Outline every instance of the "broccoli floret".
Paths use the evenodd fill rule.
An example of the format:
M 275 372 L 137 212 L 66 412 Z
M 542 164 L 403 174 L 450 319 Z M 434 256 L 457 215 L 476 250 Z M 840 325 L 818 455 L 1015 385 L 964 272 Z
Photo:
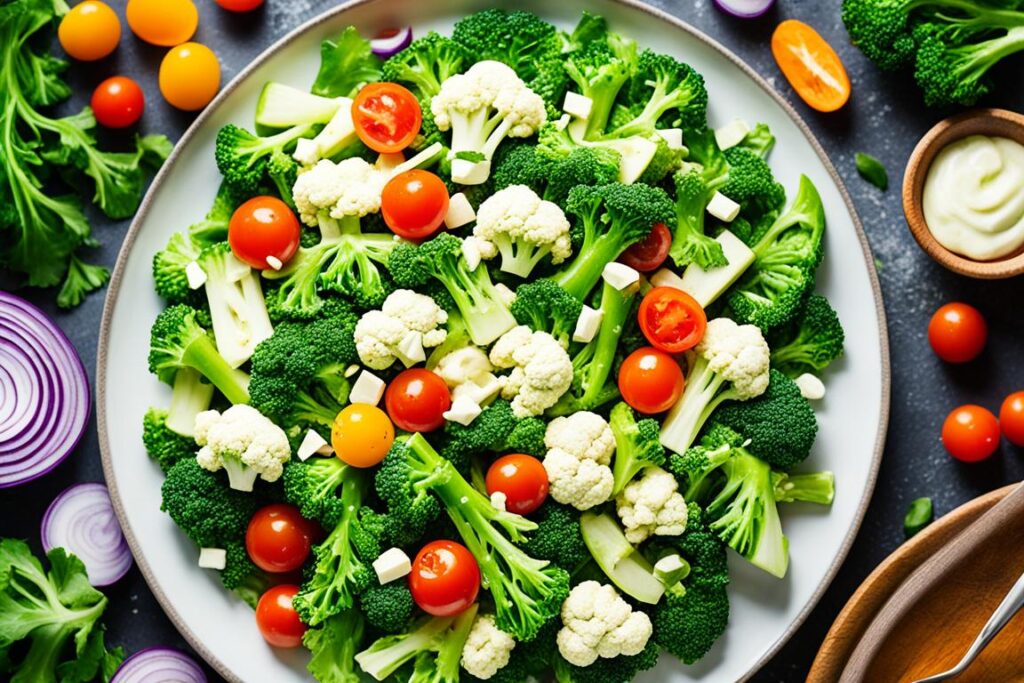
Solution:
M 219 353 L 213 339 L 196 321 L 196 311 L 188 306 L 180 304 L 166 309 L 158 316 L 151 329 L 151 342 L 148 360 L 149 370 L 165 383 L 174 384 L 176 374 L 183 368 L 189 368 L 196 371 L 212 383 L 231 403 L 247 403 L 249 399 L 247 387 L 248 377 L 242 372 L 231 367 Z
M 512 431 L 506 439 L 503 450 L 511 452 L 528 454 L 539 458 L 544 456 L 546 452 L 546 447 L 544 442 L 547 424 L 542 419 L 534 417 L 527 417 L 518 421 Z
M 361 594 L 359 600 L 359 605 L 368 624 L 376 630 L 386 634 L 395 634 L 403 632 L 406 628 L 414 608 L 414 602 L 409 587 L 405 581 L 396 581 L 385 585 L 372 585 Z
M 765 160 L 773 148 L 776 140 L 768 125 L 763 123 L 758 123 L 744 138 L 739 144 L 740 147 L 750 150 Z
M 301 644 L 312 653 L 306 669 L 321 683 L 359 683 L 364 680 L 356 665 L 355 656 L 362 644 L 365 631 L 365 622 L 359 609 L 345 609 L 341 613 L 326 619 L 320 628 L 308 629 L 303 636 Z
M 516 298 L 510 309 L 517 322 L 528 326 L 535 331 L 544 331 L 549 333 L 564 346 L 568 347 L 583 306 L 582 301 L 567 292 L 551 279 L 539 279 L 520 285 L 516 291 Z
M 776 329 L 769 338 L 772 366 L 794 378 L 806 372 L 820 372 L 843 354 L 844 332 L 836 313 L 825 297 L 813 293 L 793 320 L 786 325 Z
M 764 159 L 755 152 L 740 146 L 736 146 L 722 152 L 729 166 L 726 182 L 719 188 L 720 192 L 741 205 L 741 213 L 749 217 L 758 217 L 768 213 L 781 211 L 785 203 L 785 191 L 782 185 L 776 181 L 770 168 Z
M 177 434 L 166 426 L 168 412 L 155 408 L 150 408 L 145 415 L 143 423 L 143 442 L 147 453 L 160 467 L 165 474 L 177 463 L 181 460 L 195 457 L 196 445 L 193 439 Z
M 708 97 L 703 77 L 688 65 L 677 60 L 672 56 L 644 50 L 637 60 L 636 74 L 630 81 L 629 108 L 635 114 L 632 120 L 617 128 L 610 135 L 620 138 L 636 135 L 650 136 L 658 128 L 698 129 L 706 126 L 706 114 Z
M 606 31 L 600 40 L 591 40 L 568 57 L 565 62 L 565 71 L 576 85 L 579 93 L 592 101 L 591 111 L 583 127 L 582 140 L 596 140 L 605 134 L 614 107 L 620 92 L 627 83 L 638 67 L 638 56 L 635 42 Z
M 497 510 L 486 495 L 477 490 L 459 474 L 451 463 L 439 456 L 422 435 L 417 433 L 403 441 L 396 441 L 378 474 L 378 491 L 381 492 L 380 477 L 386 471 L 390 471 L 389 488 L 405 488 L 403 493 L 392 492 L 392 497 L 418 504 L 418 498 L 430 498 L 430 492 L 438 498 L 458 531 L 463 542 L 478 561 L 483 579 L 494 601 L 497 626 L 521 640 L 530 640 L 547 621 L 557 615 L 569 589 L 569 576 L 564 570 L 530 556 L 516 544 L 525 541 L 525 534 L 536 529 L 536 524 L 519 515 Z M 394 504 L 389 500 L 389 510 Z
M 660 443 L 660 427 L 656 421 L 650 418 L 636 420 L 633 410 L 625 403 L 618 403 L 610 410 L 609 423 L 615 438 L 616 447 L 613 465 L 613 475 L 614 479 L 613 496 L 618 495 L 633 478 L 644 468 L 650 466 L 661 466 L 666 460 L 664 447 Z
M 438 500 L 423 490 L 416 491 L 410 487 L 408 468 L 399 454 L 394 457 L 386 457 L 375 474 L 375 488 L 378 495 L 387 507 L 387 514 L 371 513 L 370 517 L 375 517 L 379 526 L 385 529 L 384 536 L 396 546 L 405 546 L 413 544 L 434 526 L 441 510 Z
M 383 81 L 399 82 L 411 86 L 413 92 L 421 102 L 427 101 L 439 92 L 442 83 L 450 77 L 461 72 L 468 63 L 467 54 L 460 43 L 432 31 L 415 40 L 407 47 L 384 62 L 381 75 Z M 429 110 L 429 104 L 424 109 Z
M 636 182 L 652 185 L 657 185 L 665 178 L 680 168 L 688 151 L 681 147 L 671 148 L 667 141 L 660 136 L 656 135 L 649 138 L 655 143 L 655 153 Z
M 470 271 L 462 252 L 462 240 L 449 233 L 443 233 L 418 246 L 403 243 L 395 248 L 389 260 L 389 266 L 393 278 L 399 286 L 415 289 L 423 285 L 431 278 L 435 279 L 447 289 L 467 327 L 473 343 L 485 347 L 517 324 L 491 280 L 488 269 L 482 266 Z
M 929 5 L 935 7 L 961 5 L 965 3 L 940 0 L 924 3 L 908 0 L 844 0 L 842 7 L 842 18 L 853 43 L 874 63 L 884 70 L 894 70 L 912 63 L 916 47 L 909 24 L 909 14 L 914 4 Z
M 346 470 L 350 467 L 335 457 L 312 457 L 306 461 L 292 460 L 285 464 L 283 476 L 284 499 L 297 507 L 304 518 L 321 522 L 326 527 L 333 527 L 341 517 L 339 489 L 346 480 Z
M 651 669 L 656 665 L 660 652 L 658 646 L 651 640 L 640 654 L 633 656 L 620 656 L 612 658 L 600 658 L 588 667 L 579 667 L 568 663 L 559 656 L 555 661 L 555 678 L 558 683 L 628 683 L 636 678 L 639 673 Z
M 272 154 L 267 164 L 267 175 L 278 195 L 293 211 L 296 209 L 292 194 L 292 190 L 298 175 L 299 165 L 291 156 L 278 150 Z
M 676 173 L 673 178 L 676 192 L 676 205 L 677 225 L 672 240 L 669 255 L 678 268 L 695 262 L 701 269 L 708 270 L 728 264 L 721 244 L 705 233 L 704 223 L 707 204 L 714 192 L 710 191 L 706 180 L 700 171 L 693 169 L 685 169 Z
M 385 680 L 409 662 L 413 663 L 411 676 L 408 680 L 420 683 L 458 683 L 460 679 L 460 664 L 462 651 L 477 613 L 475 604 L 455 617 L 428 617 L 413 624 L 410 631 L 395 635 L 385 636 L 372 643 L 369 648 L 355 655 L 355 660 L 363 671 L 377 680 Z
M 313 131 L 313 125 L 301 124 L 267 137 L 260 137 L 233 124 L 227 124 L 218 133 L 215 145 L 215 157 L 217 165 L 227 184 L 237 191 L 246 195 L 252 195 L 258 193 L 266 178 L 270 159 L 276 153 L 292 149 L 299 138 L 307 136 Z
M 245 542 L 244 535 L 228 542 L 225 547 L 226 553 L 225 568 L 220 571 L 221 582 L 227 590 L 234 591 L 244 599 L 245 594 L 250 588 L 262 586 L 264 591 L 271 584 L 268 576 L 257 567 L 250 558 Z
M 613 183 L 594 187 L 578 186 L 570 192 L 566 209 L 578 219 L 573 228 L 573 240 L 577 255 L 569 265 L 554 276 L 554 281 L 576 298 L 585 299 L 600 279 L 604 266 L 615 259 L 631 245 L 647 237 L 653 225 L 663 223 L 671 227 L 675 227 L 675 209 L 671 200 L 663 190 L 643 184 L 626 185 Z
M 496 400 L 484 409 L 479 416 L 467 426 L 453 421 L 446 422 L 444 430 L 446 437 L 442 449 L 442 455 L 454 464 L 460 472 L 469 472 L 470 458 L 489 452 L 500 451 L 517 426 L 518 422 L 512 411 L 510 403 L 504 400 Z
M 162 497 L 161 507 L 192 541 L 201 547 L 227 548 L 231 543 L 243 539 L 250 519 L 257 509 L 257 498 L 250 493 L 239 492 L 229 487 L 226 477 L 219 473 L 213 473 L 203 469 L 194 457 L 181 460 L 170 469 L 161 489 Z
M 590 553 L 585 544 L 580 530 L 579 515 L 577 511 L 548 499 L 537 511 L 531 514 L 531 518 L 538 526 L 524 546 L 526 552 L 537 559 L 550 561 L 572 573 L 576 568 L 590 560 Z
M 494 190 L 500 190 L 513 185 L 527 185 L 544 199 L 563 206 L 572 188 L 578 185 L 600 185 L 615 182 L 619 175 L 619 154 L 613 150 L 601 147 L 575 147 L 564 156 L 554 156 L 542 154 L 537 145 L 527 144 L 505 145 L 497 156 L 493 176 Z
M 925 104 L 929 106 L 943 106 L 952 104 L 971 105 L 988 92 L 991 86 L 987 75 L 990 69 L 1009 56 L 1024 50 L 1024 11 L 1017 11 L 1013 28 L 1007 28 L 1005 23 L 991 27 L 991 31 L 979 31 L 973 27 L 966 30 L 976 33 L 965 39 L 957 26 L 923 26 L 915 32 L 919 44 L 915 62 L 915 77 L 924 94 Z
M 714 420 L 734 430 L 750 440 L 747 449 L 756 456 L 766 461 L 775 469 L 788 470 L 804 461 L 809 455 L 817 433 L 817 421 L 813 410 L 793 380 L 777 370 L 772 369 L 769 374 L 769 382 L 766 391 L 758 397 L 742 402 L 733 402 L 722 406 L 714 413 Z

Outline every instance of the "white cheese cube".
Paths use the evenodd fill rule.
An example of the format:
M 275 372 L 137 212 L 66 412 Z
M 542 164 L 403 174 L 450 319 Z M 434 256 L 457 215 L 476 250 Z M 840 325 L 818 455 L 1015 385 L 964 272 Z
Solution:
M 707 212 L 713 216 L 725 222 L 731 222 L 738 216 L 740 209 L 740 205 L 721 193 L 716 191 L 707 206 Z
M 198 566 L 202 568 L 220 570 L 224 570 L 226 566 L 226 550 L 218 548 L 201 548 L 198 560 Z
M 573 333 L 572 340 L 576 342 L 588 343 L 593 340 L 599 330 L 603 315 L 603 311 L 594 309 L 584 304 Z
M 488 372 L 457 385 L 452 391 L 452 398 L 453 402 L 463 399 L 470 401 L 481 407 L 489 404 L 501 391 L 501 381 L 492 373 Z
M 502 301 L 506 306 L 510 306 L 516 301 L 516 293 L 503 283 L 500 282 L 494 285 Z
M 507 496 L 504 492 L 496 491 L 490 495 L 490 499 L 492 506 L 496 509 L 502 512 L 507 512 Z
M 461 247 L 462 254 L 466 261 L 467 267 L 471 272 L 476 270 L 482 260 L 482 255 L 475 237 L 470 236 L 463 240 Z
M 271 255 L 266 257 L 266 261 L 270 268 L 276 271 L 280 271 L 284 265 L 281 260 L 274 256 Z
M 667 268 L 661 268 L 650 277 L 651 284 L 656 287 L 669 287 L 681 290 L 684 290 L 683 281 L 678 275 Z
M 375 375 L 367 370 L 363 370 L 353 385 L 350 394 L 349 399 L 351 403 L 356 403 L 372 405 L 377 405 L 382 397 L 386 386 L 385 382 Z
M 610 285 L 621 291 L 631 287 L 639 285 L 640 273 L 636 270 L 624 264 L 617 262 L 610 262 L 604 268 L 602 274 L 603 279 Z
M 588 119 L 591 113 L 593 105 L 593 99 L 580 94 L 570 91 L 566 93 L 563 105 L 563 111 L 570 115 L 580 119 Z
M 564 114 L 558 119 L 553 124 L 556 130 L 560 131 L 564 131 L 573 119 L 568 113 Z
M 315 430 L 308 430 L 303 439 L 297 451 L 297 456 L 301 461 L 305 461 L 314 454 L 318 452 L 323 447 L 328 444 Z
M 616 141 L 609 145 L 621 154 L 619 181 L 624 184 L 631 184 L 637 181 L 649 165 L 657 150 L 657 145 L 654 141 L 641 137 L 636 136 Z
M 423 345 L 423 337 L 422 333 L 415 331 L 410 331 L 402 340 L 399 344 L 397 350 L 397 356 L 403 363 L 406 367 L 410 367 L 418 363 L 426 360 L 425 351 Z
M 670 129 L 659 129 L 655 131 L 660 137 L 664 139 L 670 149 L 677 150 L 684 148 L 683 137 L 683 130 L 675 127 Z
M 731 232 L 725 229 L 716 239 L 722 246 L 727 265 L 705 271 L 695 263 L 688 265 L 682 276 L 680 288 L 692 296 L 701 306 L 706 308 L 728 289 L 753 262 L 755 257 L 753 251 Z
M 825 394 L 825 386 L 821 380 L 816 376 L 810 373 L 804 373 L 795 379 L 795 382 L 799 388 L 803 397 L 809 400 L 820 400 L 824 398 Z
M 186 265 L 185 272 L 189 287 L 194 290 L 198 289 L 204 285 L 207 279 L 207 275 L 200 265 L 195 261 L 191 261 Z
M 411 572 L 411 560 L 400 548 L 392 547 L 380 555 L 372 564 L 374 570 L 381 585 L 386 584 L 401 578 L 407 575 Z
M 717 144 L 721 150 L 725 150 L 740 144 L 750 131 L 750 128 L 746 121 L 740 119 L 736 119 L 714 131 Z
M 476 214 L 464 193 L 459 192 L 450 197 L 448 210 L 445 216 L 444 221 L 447 229 L 451 230 L 459 228 L 476 220 Z
M 443 413 L 443 417 L 450 422 L 455 422 L 467 426 L 473 422 L 480 414 L 482 410 L 481 406 L 474 401 L 464 396 L 460 396 L 453 401 L 449 410 Z
M 319 159 L 319 146 L 314 139 L 304 138 L 299 138 L 296 143 L 296 147 L 292 155 L 293 159 L 300 164 L 304 166 L 312 166 L 316 164 Z
M 451 177 L 454 182 L 464 185 L 476 185 L 483 184 L 489 178 L 491 167 L 491 162 L 487 160 L 475 162 L 464 159 L 454 158 L 451 164 Z

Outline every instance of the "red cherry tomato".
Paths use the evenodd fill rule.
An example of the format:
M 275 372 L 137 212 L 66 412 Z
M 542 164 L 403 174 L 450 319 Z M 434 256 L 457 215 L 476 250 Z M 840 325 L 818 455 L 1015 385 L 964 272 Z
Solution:
M 381 212 L 385 222 L 392 231 L 399 236 L 411 240 L 422 240 L 432 235 L 443 222 L 449 206 L 449 193 L 443 181 L 436 175 L 430 172 L 416 169 L 402 173 L 391 179 L 383 189 L 381 200 Z
M 681 395 L 684 387 L 684 377 L 679 364 L 668 354 L 655 348 L 643 347 L 635 351 L 624 360 L 619 370 L 618 385 L 624 401 L 639 412 L 646 414 L 653 414 L 666 411 L 676 403 Z
M 357 135 L 370 149 L 382 153 L 393 153 L 401 151 L 409 145 L 419 132 L 422 120 L 422 114 L 418 100 L 409 90 L 395 83 L 382 82 L 368 84 L 360 90 L 352 104 L 352 116 Z
M 144 98 L 143 91 L 135 81 L 123 76 L 116 76 L 107 79 L 98 85 L 91 98 L 91 105 L 97 120 L 100 124 L 108 128 L 124 128 L 137 122 L 142 115 L 144 108 Z
M 229 224 L 228 240 L 235 256 L 252 267 L 261 270 L 271 268 L 266 258 L 272 257 L 285 264 L 293 257 L 299 246 L 301 234 L 301 225 L 291 210 L 282 200 L 269 196 L 259 196 L 248 200 L 237 208 L 233 214 Z
M 955 459 L 965 462 L 977 462 L 990 457 L 998 448 L 1000 436 L 999 422 L 992 412 L 980 406 L 974 405 L 964 405 L 953 410 L 946 419 L 942 428 L 941 439 L 946 449 Z
M 669 353 L 680 353 L 695 347 L 703 337 L 707 323 L 706 315 L 699 303 L 688 294 L 673 287 L 655 287 L 646 294 L 639 307 L 638 317 L 640 326 L 647 340 L 656 348 Z
M 298 586 L 290 584 L 282 584 L 270 588 L 260 597 L 256 609 L 257 626 L 267 643 L 274 647 L 283 648 L 295 648 L 299 647 L 307 627 L 301 621 L 292 603 L 299 590 Z
M 933 350 L 942 360 L 952 363 L 963 363 L 974 359 L 980 354 L 986 344 L 988 331 L 986 321 L 977 309 L 967 304 L 955 302 L 940 307 L 931 318 L 928 329 L 928 337 Z
M 259 7 L 263 4 L 263 0 L 215 0 L 220 7 L 229 11 L 236 12 L 245 12 L 250 11 Z
M 648 236 L 643 240 L 632 245 L 619 257 L 619 261 L 641 272 L 651 272 L 656 270 L 663 264 L 667 257 L 671 246 L 672 236 L 667 226 L 659 222 L 652 229 Z
M 547 497 L 549 486 L 546 470 L 537 458 L 523 454 L 510 454 L 497 459 L 489 468 L 486 477 L 486 486 L 488 494 L 500 492 L 506 495 L 506 510 L 521 515 L 529 514 L 539 508 Z
M 453 541 L 439 540 L 427 544 L 419 552 L 414 560 L 409 578 L 409 586 L 414 600 L 419 607 L 429 614 L 442 617 L 452 616 L 461 613 L 476 601 L 480 585 L 480 570 L 476 560 L 467 548 Z
M 451 408 L 451 396 L 445 383 L 436 373 L 420 368 L 404 370 L 391 381 L 385 392 L 385 404 L 387 412 L 393 423 L 401 429 L 410 432 L 431 432 L 444 425 L 445 419 L 442 414 Z
M 251 559 L 260 568 L 267 572 L 280 573 L 291 571 L 300 567 L 309 556 L 312 537 L 312 524 L 303 518 L 295 506 L 284 504 L 272 504 L 259 509 L 250 520 L 246 534 L 246 548 Z
M 1018 391 L 1006 397 L 1000 409 L 999 420 L 1003 435 L 1014 445 L 1024 447 L 1024 391 Z

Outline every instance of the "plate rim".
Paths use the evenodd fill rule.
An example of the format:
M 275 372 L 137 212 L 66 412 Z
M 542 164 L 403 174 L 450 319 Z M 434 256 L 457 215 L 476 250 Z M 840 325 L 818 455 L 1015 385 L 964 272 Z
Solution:
M 156 579 L 138 545 L 122 502 L 113 468 L 108 437 L 106 407 L 106 371 L 111 319 L 120 291 L 129 253 L 140 231 L 157 191 L 170 175 L 182 151 L 233 91 L 256 70 L 283 48 L 304 34 L 354 8 L 372 4 L 386 5 L 387 0 L 349 0 L 302 23 L 271 44 L 237 73 L 187 128 L 151 183 L 125 235 L 109 282 L 101 320 L 97 348 L 95 394 L 98 438 L 103 471 L 115 512 L 139 570 L 167 617 L 185 640 L 217 673 L 232 683 L 244 683 L 197 636 L 179 615 L 172 601 Z M 737 683 L 747 681 L 775 656 L 802 625 L 828 589 L 845 560 L 860 529 L 875 488 L 886 441 L 891 404 L 891 372 L 887 322 L 880 283 L 867 237 L 856 209 L 844 183 L 821 144 L 797 110 L 763 77 L 727 47 L 689 23 L 641 0 L 608 0 L 614 3 L 643 13 L 683 31 L 716 51 L 744 73 L 774 101 L 794 123 L 809 143 L 838 189 L 852 221 L 867 269 L 879 327 L 879 346 L 881 369 L 879 422 L 866 484 L 851 524 L 835 557 L 809 599 L 784 632 L 750 666 Z

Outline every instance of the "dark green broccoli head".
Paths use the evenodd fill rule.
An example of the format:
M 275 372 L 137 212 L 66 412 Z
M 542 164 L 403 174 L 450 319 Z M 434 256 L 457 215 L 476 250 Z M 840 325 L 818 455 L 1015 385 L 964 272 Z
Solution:
M 267 175 L 279 197 L 294 210 L 295 208 L 292 193 L 298 174 L 299 165 L 290 155 L 278 150 L 271 155 L 267 163 Z
M 341 515 L 339 490 L 345 479 L 347 466 L 335 457 L 312 457 L 306 461 L 292 460 L 285 464 L 282 478 L 285 498 L 290 503 L 298 508 L 303 517 L 307 519 L 320 521 L 327 527 L 333 526 Z
M 672 239 L 669 255 L 678 268 L 694 263 L 705 270 L 727 265 L 722 245 L 710 236 L 705 233 L 705 213 L 707 204 L 713 194 L 701 169 L 683 169 L 673 175 L 676 197 L 677 226 Z
M 556 503 L 549 499 L 535 512 L 529 516 L 539 526 L 531 535 L 524 548 L 528 554 L 538 559 L 549 561 L 571 572 L 590 559 L 590 553 L 583 541 L 579 523 L 579 513 L 573 509 Z
M 625 403 L 617 403 L 610 412 L 609 423 L 615 438 L 616 446 L 613 467 L 614 482 L 613 494 L 617 495 L 645 467 L 663 465 L 666 459 L 665 449 L 660 442 L 660 426 L 657 421 L 649 418 L 637 420 L 632 409 Z
M 396 441 L 378 469 L 375 478 L 375 486 L 377 494 L 387 507 L 386 526 L 389 539 L 396 545 L 406 545 L 421 538 L 439 516 L 441 509 L 436 499 L 423 489 L 415 486 L 415 474 L 405 456 L 407 447 L 404 441 Z
M 406 581 L 396 581 L 385 585 L 372 585 L 360 595 L 359 604 L 368 625 L 380 632 L 387 634 L 396 634 L 405 632 L 414 608 L 414 602 Z
M 542 278 L 520 285 L 516 291 L 516 299 L 509 308 L 518 323 L 529 326 L 532 330 L 548 332 L 564 346 L 568 347 L 583 306 L 582 301 L 567 292 L 551 279 Z
M 179 461 L 195 457 L 197 446 L 192 438 L 175 433 L 166 426 L 167 411 L 155 408 L 150 408 L 145 415 L 143 423 L 143 443 L 149 457 L 156 461 L 165 475 Z
M 838 316 L 825 297 L 813 293 L 791 322 L 773 331 L 769 338 L 772 366 L 794 378 L 806 372 L 820 372 L 843 354 L 844 332 Z
M 1010 54 L 1024 50 L 1024 16 L 1024 11 L 1019 11 L 1018 28 L 997 34 L 989 32 L 979 32 L 978 38 L 963 38 L 961 33 L 954 29 L 923 24 L 914 34 L 918 47 L 914 63 L 916 81 L 923 92 L 926 106 L 933 107 L 956 105 L 970 106 L 991 90 L 991 82 L 987 75 L 990 69 Z
M 585 123 L 583 138 L 589 140 L 596 139 L 605 133 L 618 96 L 633 75 L 637 67 L 636 44 L 613 34 L 605 33 L 600 39 L 592 40 L 572 52 L 565 62 L 565 72 L 575 83 L 577 92 L 591 100 L 591 112 Z
M 573 187 L 580 185 L 599 185 L 614 182 L 618 179 L 619 155 L 612 149 L 600 147 L 574 147 L 564 156 L 555 156 L 544 154 L 533 144 L 520 143 L 505 145 L 499 153 L 492 178 L 495 191 L 513 185 L 526 185 L 539 194 L 543 199 L 563 205 Z
M 546 454 L 545 437 L 547 424 L 541 418 L 529 417 L 518 421 L 512 431 L 506 439 L 503 450 L 531 455 L 540 459 Z
M 181 460 L 171 468 L 162 486 L 162 508 L 188 537 L 201 547 L 215 547 L 224 548 L 230 543 L 243 538 L 250 519 L 257 509 L 257 498 L 250 493 L 236 491 L 230 488 L 225 475 L 204 470 L 193 457 Z
M 170 303 L 185 303 L 193 300 L 193 291 L 189 285 L 185 270 L 189 263 L 198 259 L 203 245 L 196 244 L 187 233 L 177 232 L 172 235 L 163 249 L 153 256 L 152 271 L 156 292 Z
M 636 73 L 630 82 L 630 88 L 628 96 L 630 109 L 637 112 L 632 121 L 612 132 L 614 137 L 627 137 L 631 135 L 650 135 L 658 128 L 700 129 L 706 126 L 706 116 L 708 97 L 703 77 L 688 65 L 668 55 L 645 50 L 638 57 Z
M 233 591 L 238 590 L 255 581 L 261 581 L 264 577 L 261 570 L 252 562 L 245 544 L 244 535 L 226 544 L 226 555 L 225 568 L 220 571 L 220 578 L 226 590 Z
M 459 471 L 466 471 L 470 457 L 501 450 L 519 422 L 512 412 L 510 402 L 503 400 L 496 400 L 482 411 L 480 415 L 467 426 L 451 421 L 446 422 L 444 429 L 446 437 L 441 453 L 454 463 Z
M 785 191 L 782 185 L 776 181 L 770 168 L 764 159 L 755 152 L 744 147 L 736 146 L 724 151 L 724 157 L 729 165 L 728 178 L 718 191 L 741 205 L 741 211 L 746 215 L 757 217 L 769 213 L 781 211 L 785 203 Z
M 687 151 L 682 148 L 671 148 L 665 139 L 657 135 L 653 140 L 656 144 L 656 150 L 654 155 L 637 182 L 651 185 L 655 185 L 680 168 Z
M 428 100 L 439 92 L 442 83 L 450 77 L 463 71 L 470 62 L 462 44 L 432 31 L 415 40 L 406 48 L 383 63 L 381 77 L 383 81 L 397 82 L 411 86 L 414 93 L 421 101 Z
M 842 18 L 852 42 L 873 62 L 882 69 L 891 71 L 912 64 L 916 47 L 909 24 L 909 15 L 912 4 L 907 0 L 843 0 L 842 9 Z
M 236 191 L 249 196 L 259 193 L 267 177 L 268 165 L 274 153 L 287 151 L 294 147 L 295 141 L 311 132 L 311 125 L 300 125 L 268 137 L 260 137 L 233 124 L 228 124 L 219 131 L 215 143 L 215 159 L 219 170 L 224 177 L 225 182 Z M 279 174 L 282 166 L 279 160 L 274 167 Z
M 194 344 L 212 346 L 212 341 L 206 331 L 196 322 L 196 310 L 186 305 L 178 304 L 167 308 L 159 314 L 151 329 L 151 344 L 148 358 L 149 370 L 165 383 L 171 384 L 178 370 L 189 365 L 186 359 L 186 354 Z

